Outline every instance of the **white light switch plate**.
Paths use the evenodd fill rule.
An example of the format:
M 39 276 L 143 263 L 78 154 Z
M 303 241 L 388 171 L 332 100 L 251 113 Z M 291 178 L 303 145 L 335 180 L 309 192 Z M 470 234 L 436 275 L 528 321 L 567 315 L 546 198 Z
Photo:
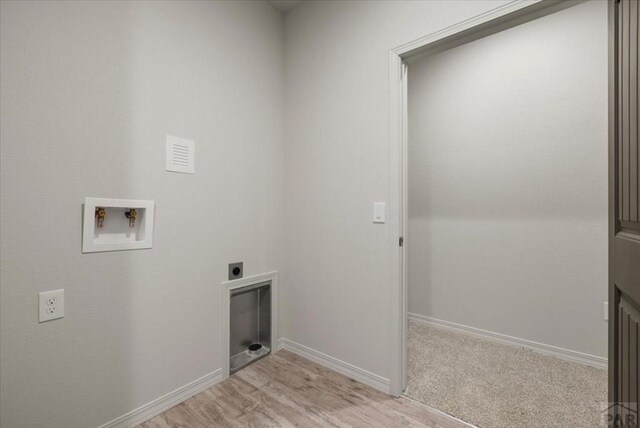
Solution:
M 385 223 L 386 221 L 386 204 L 383 202 L 375 202 L 374 205 L 373 222 L 376 223 Z
M 64 316 L 64 289 L 50 291 L 39 293 L 39 323 L 43 322 L 65 317 Z

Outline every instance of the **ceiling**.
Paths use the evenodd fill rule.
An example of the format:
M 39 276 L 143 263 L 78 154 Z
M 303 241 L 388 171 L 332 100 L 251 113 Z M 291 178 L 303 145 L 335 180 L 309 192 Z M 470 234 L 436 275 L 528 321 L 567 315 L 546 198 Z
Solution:
M 297 6 L 297 5 L 301 3 L 302 0 L 269 0 L 267 1 L 271 4 L 283 14 L 285 14 L 290 10 Z

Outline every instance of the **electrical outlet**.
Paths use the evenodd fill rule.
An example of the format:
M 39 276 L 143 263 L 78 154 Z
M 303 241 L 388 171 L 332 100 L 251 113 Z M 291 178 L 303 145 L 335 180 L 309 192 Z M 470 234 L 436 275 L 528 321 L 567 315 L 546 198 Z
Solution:
M 608 321 L 609 316 L 608 303 L 609 302 L 604 302 L 604 320 L 607 321 Z
M 243 262 L 239 262 L 235 263 L 232 263 L 228 265 L 228 279 L 230 280 L 239 279 L 243 277 Z
M 39 323 L 65 317 L 64 316 L 64 289 L 50 291 L 39 293 Z

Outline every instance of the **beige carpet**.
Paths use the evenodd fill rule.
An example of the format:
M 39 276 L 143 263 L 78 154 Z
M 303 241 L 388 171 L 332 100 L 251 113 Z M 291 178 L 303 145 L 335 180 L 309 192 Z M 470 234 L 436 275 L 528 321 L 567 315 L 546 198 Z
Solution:
M 406 396 L 483 428 L 549 428 L 553 427 L 572 428 L 598 427 L 600 414 L 600 402 L 607 400 L 607 371 L 512 346 L 504 345 L 465 334 L 410 321 L 408 339 L 408 382 Z

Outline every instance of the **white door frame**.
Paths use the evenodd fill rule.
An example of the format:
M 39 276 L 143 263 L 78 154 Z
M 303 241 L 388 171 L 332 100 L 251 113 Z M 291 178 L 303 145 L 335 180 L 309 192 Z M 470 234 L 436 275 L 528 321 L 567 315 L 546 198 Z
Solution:
M 390 308 L 389 393 L 399 397 L 404 391 L 406 384 L 406 346 L 405 342 L 407 327 L 407 299 L 406 250 L 409 243 L 407 235 L 407 154 L 408 150 L 407 127 L 407 60 L 417 54 L 432 53 L 456 46 L 580 3 L 585 0 L 515 0 L 489 11 L 392 49 L 389 53 L 390 101 L 390 176 L 389 213 L 389 251 L 390 261 L 389 276 L 390 290 L 389 302 Z M 399 245 L 400 236 L 404 239 L 404 246 Z

